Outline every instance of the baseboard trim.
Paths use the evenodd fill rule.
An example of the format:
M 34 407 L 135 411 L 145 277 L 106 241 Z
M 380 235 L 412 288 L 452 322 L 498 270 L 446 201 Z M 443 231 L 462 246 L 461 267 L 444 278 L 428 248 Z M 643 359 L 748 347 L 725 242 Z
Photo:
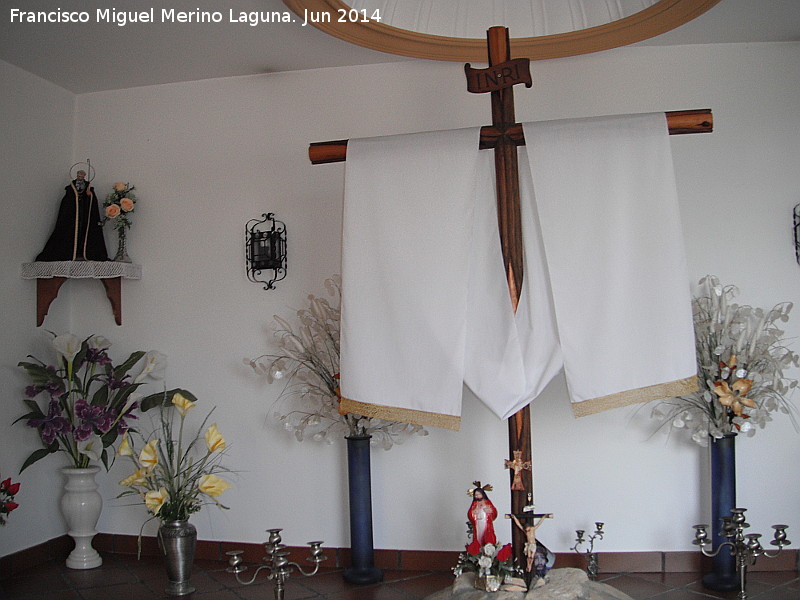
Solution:
M 704 572 L 710 570 L 710 560 L 695 551 L 675 551 L 669 552 L 651 551 L 647 552 L 598 552 L 598 560 L 601 573 L 649 573 Z M 459 551 L 393 550 L 375 549 L 375 563 L 378 568 L 390 570 L 417 570 L 450 571 L 455 564 Z M 65 560 L 74 545 L 70 537 L 65 535 L 0 558 L 0 580 L 11 577 L 20 572 L 51 560 Z M 260 563 L 264 553 L 263 544 L 200 540 L 197 545 L 196 559 L 226 563 L 228 550 L 242 550 L 244 562 Z M 136 555 L 139 551 L 139 541 L 136 535 L 97 533 L 92 544 L 102 554 Z M 776 559 L 759 561 L 750 571 L 800 571 L 800 551 L 787 548 Z M 348 548 L 326 548 L 325 553 L 328 558 L 327 567 L 343 568 L 350 565 L 350 552 Z M 575 553 L 556 553 L 556 566 L 586 568 L 584 557 Z M 141 556 L 158 556 L 160 551 L 155 537 L 143 536 L 141 540 Z M 289 547 L 291 561 L 304 561 L 308 554 L 307 547 Z

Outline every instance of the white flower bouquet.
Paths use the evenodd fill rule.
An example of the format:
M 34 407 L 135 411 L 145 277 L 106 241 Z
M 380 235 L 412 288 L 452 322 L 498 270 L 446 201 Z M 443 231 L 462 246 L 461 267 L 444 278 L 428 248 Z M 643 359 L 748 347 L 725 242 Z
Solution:
M 693 310 L 699 390 L 693 394 L 658 402 L 651 415 L 672 428 L 690 430 L 693 441 L 707 447 L 710 437 L 721 438 L 726 434 L 740 432 L 752 437 L 758 429 L 763 429 L 774 413 L 787 414 L 797 428 L 792 406 L 786 397 L 797 385 L 797 380 L 785 376 L 784 369 L 800 366 L 800 356 L 786 347 L 783 338 L 784 332 L 778 325 L 788 321 L 792 302 L 779 303 L 769 310 L 732 303 L 739 291 L 734 285 L 722 286 L 716 277 L 708 275 L 699 281 L 701 292 L 693 301 Z
M 278 352 L 244 360 L 257 374 L 265 376 L 270 383 L 285 378 L 287 383 L 276 405 L 274 416 L 301 442 L 308 437 L 314 440 L 332 443 L 337 437 L 372 435 L 372 442 L 388 450 L 395 444 L 402 443 L 409 435 L 428 435 L 422 426 L 367 417 L 357 414 L 340 412 L 339 371 L 339 351 L 341 279 L 336 275 L 324 282 L 328 293 L 335 302 L 312 295 L 308 296 L 309 308 L 297 310 L 298 324 L 294 326 L 276 315 L 273 328 L 278 347 Z

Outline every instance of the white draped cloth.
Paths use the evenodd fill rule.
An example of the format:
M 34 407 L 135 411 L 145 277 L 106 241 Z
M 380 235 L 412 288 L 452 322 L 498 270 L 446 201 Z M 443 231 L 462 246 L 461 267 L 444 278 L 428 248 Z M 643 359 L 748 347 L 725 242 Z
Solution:
M 696 385 L 691 302 L 665 114 L 653 114 L 524 124 L 526 147 L 520 149 L 520 189 L 525 266 L 519 306 L 515 315 L 509 296 L 498 235 L 492 151 L 478 151 L 478 128 L 354 140 L 349 141 L 346 172 L 342 265 L 341 408 L 364 415 L 458 429 L 464 383 L 499 417 L 506 418 L 533 400 L 563 367 L 574 413 L 580 416 L 628 404 L 689 393 Z

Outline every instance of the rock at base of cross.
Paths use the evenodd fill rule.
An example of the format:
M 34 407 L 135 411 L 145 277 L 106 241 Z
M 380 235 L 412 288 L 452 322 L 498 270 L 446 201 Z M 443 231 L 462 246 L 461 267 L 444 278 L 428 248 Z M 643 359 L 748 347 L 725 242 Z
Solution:
M 606 584 L 591 581 L 583 570 L 572 568 L 550 569 L 543 585 L 535 585 L 528 591 L 509 591 L 485 592 L 474 588 L 475 573 L 465 573 L 456 578 L 451 587 L 429 596 L 426 600 L 610 600 L 632 600 L 629 596 Z

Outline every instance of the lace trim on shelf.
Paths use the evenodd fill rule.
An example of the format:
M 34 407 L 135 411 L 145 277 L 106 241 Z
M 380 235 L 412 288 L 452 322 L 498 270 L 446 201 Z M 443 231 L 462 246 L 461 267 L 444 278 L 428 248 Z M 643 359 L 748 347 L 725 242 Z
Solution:
M 59 277 L 74 278 L 90 278 L 97 279 L 121 277 L 128 279 L 141 279 L 142 266 L 138 264 L 109 261 L 38 261 L 29 263 L 23 263 L 21 269 L 22 279 L 35 279 Z

